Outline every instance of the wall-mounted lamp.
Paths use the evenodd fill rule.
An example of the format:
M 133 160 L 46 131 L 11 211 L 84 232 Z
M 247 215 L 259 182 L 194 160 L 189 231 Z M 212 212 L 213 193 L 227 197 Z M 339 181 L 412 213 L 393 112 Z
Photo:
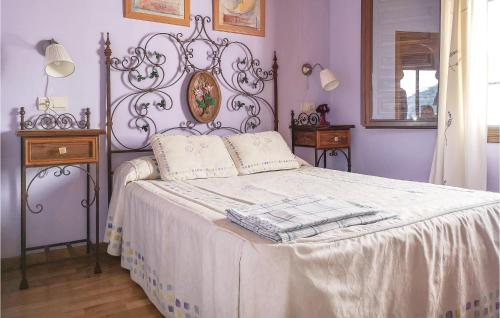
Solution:
M 69 76 L 73 73 L 75 69 L 75 65 L 65 48 L 60 44 L 53 39 L 51 39 L 48 45 L 45 50 L 45 57 L 46 61 L 45 66 L 45 70 L 46 74 L 52 77 L 56 77 L 60 78 Z
M 304 63 L 302 67 L 302 73 L 306 76 L 310 76 L 312 73 L 315 67 L 318 66 L 321 68 L 320 75 L 321 87 L 322 85 L 323 90 L 327 91 L 331 91 L 337 88 L 340 84 L 340 82 L 336 77 L 332 71 L 328 69 L 323 67 L 321 64 L 317 63 L 312 66 L 312 65 L 308 63 Z

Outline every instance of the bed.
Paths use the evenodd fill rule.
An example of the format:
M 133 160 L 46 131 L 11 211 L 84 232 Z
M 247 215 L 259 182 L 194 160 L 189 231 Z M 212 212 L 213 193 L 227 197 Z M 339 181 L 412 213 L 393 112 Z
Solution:
M 498 313 L 498 223 L 500 212 L 500 199 L 497 194 L 354 174 L 305 166 L 295 170 L 280 171 L 228 178 L 169 182 L 158 180 L 136 180 L 142 165 L 129 161 L 118 168 L 115 180 L 116 203 L 110 213 L 110 224 L 123 224 L 107 250 L 114 255 L 121 255 L 123 267 L 130 270 L 132 279 L 141 285 L 157 308 L 166 315 L 180 313 L 182 317 L 392 317 L 436 317 L 447 312 L 473 313 L 479 309 L 482 317 L 487 309 L 493 317 Z M 228 221 L 224 213 L 225 208 L 263 202 L 318 191 L 348 200 L 352 200 L 399 213 L 399 219 L 324 233 L 285 244 L 274 244 Z M 123 217 L 122 223 L 115 220 Z
M 127 161 L 112 169 L 113 155 L 149 152 L 147 143 L 139 147 L 127 147 L 119 140 L 120 149 L 113 148 L 112 137 L 118 140 L 113 115 L 124 99 L 112 100 L 110 92 L 111 68 L 133 75 L 140 64 L 134 63 L 131 67 L 112 59 L 109 38 L 105 50 L 107 73 L 108 170 L 114 172 L 109 182 L 112 193 L 105 240 L 109 242 L 108 253 L 120 257 L 122 266 L 130 271 L 131 278 L 141 286 L 154 305 L 167 317 L 499 317 L 499 240 L 500 194 L 376 177 L 316 168 L 304 163 L 297 169 L 259 173 L 243 176 L 177 181 L 160 181 L 152 158 L 143 157 Z M 228 221 L 224 209 L 245 206 L 305 194 L 321 193 L 373 206 L 385 211 L 397 213 L 398 218 L 367 225 L 350 227 L 280 244 L 273 243 Z M 266 81 L 274 81 L 273 125 L 277 130 L 277 62 L 275 57 L 272 71 L 264 74 L 247 50 L 246 64 L 236 69 L 236 82 L 227 83 L 236 93 L 230 104 L 237 105 L 238 97 L 247 99 L 254 107 L 232 109 L 244 112 L 245 116 L 240 128 L 229 128 L 217 122 L 206 124 L 206 131 L 187 121 L 178 126 L 158 131 L 149 114 L 136 108 L 142 103 L 136 99 L 130 103 L 136 130 L 145 133 L 168 133 L 174 131 L 201 134 L 225 131 L 233 133 L 243 133 L 250 129 L 258 129 L 260 122 L 260 105 L 269 105 L 261 95 Z M 197 16 L 194 37 L 176 43 L 182 48 L 197 39 L 210 40 L 218 57 L 229 42 L 226 38 L 219 42 L 209 39 L 205 26 L 210 18 Z M 253 73 L 258 86 L 252 94 L 238 86 L 243 75 Z M 134 90 L 133 97 L 170 87 L 160 85 L 152 90 Z M 219 58 L 211 70 L 216 74 L 221 71 Z

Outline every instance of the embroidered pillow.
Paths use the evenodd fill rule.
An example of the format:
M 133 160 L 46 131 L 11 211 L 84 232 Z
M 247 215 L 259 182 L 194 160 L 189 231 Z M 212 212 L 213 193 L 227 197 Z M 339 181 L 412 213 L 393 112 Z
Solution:
M 185 180 L 202 178 L 223 177 L 227 177 L 236 176 L 238 173 L 232 160 L 224 145 L 222 139 L 218 136 L 195 136 L 165 135 L 157 134 L 152 137 L 150 141 L 160 170 L 162 180 Z
M 259 133 L 235 135 L 224 137 L 224 142 L 237 168 L 240 175 L 245 175 L 260 172 L 277 170 L 294 169 L 299 168 L 300 164 L 292 153 L 282 136 L 278 132 L 272 131 Z

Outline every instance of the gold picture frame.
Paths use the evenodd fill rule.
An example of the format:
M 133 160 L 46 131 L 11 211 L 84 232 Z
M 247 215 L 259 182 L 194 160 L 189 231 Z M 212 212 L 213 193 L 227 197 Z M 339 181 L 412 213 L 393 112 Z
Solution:
M 184 26 L 190 26 L 190 0 L 124 0 L 124 17 L 134 19 Z
M 213 30 L 235 33 L 265 37 L 265 0 L 213 0 Z

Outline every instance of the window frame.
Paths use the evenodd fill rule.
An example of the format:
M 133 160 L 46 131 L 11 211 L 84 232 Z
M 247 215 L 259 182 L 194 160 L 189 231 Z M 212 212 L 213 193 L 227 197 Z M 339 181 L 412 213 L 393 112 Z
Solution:
M 361 122 L 364 127 L 368 129 L 437 129 L 437 125 L 438 119 L 426 120 L 422 119 L 418 120 L 380 119 L 373 118 L 373 105 L 372 101 L 373 95 L 372 79 L 373 63 L 373 8 L 374 0 L 361 0 L 361 93 Z
M 500 126 L 488 126 L 488 133 L 487 142 L 490 143 L 500 143 Z

